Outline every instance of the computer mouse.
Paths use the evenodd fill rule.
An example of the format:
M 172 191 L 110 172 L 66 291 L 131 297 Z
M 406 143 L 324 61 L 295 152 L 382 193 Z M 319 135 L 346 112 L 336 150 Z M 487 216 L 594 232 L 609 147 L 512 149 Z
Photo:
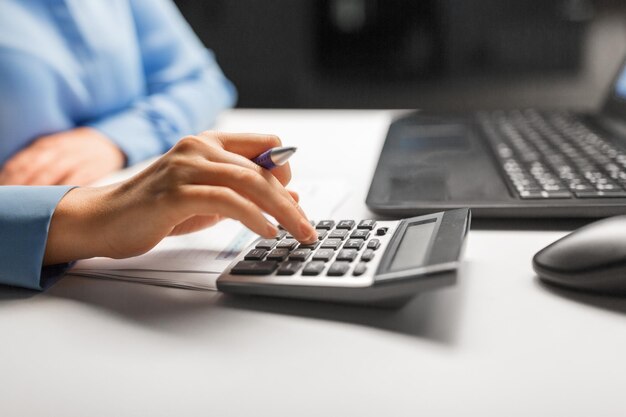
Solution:
M 626 216 L 616 216 L 592 223 L 573 232 L 548 246 L 537 253 L 533 259 L 533 268 L 542 280 L 551 283 L 570 288 L 598 293 L 626 295 Z

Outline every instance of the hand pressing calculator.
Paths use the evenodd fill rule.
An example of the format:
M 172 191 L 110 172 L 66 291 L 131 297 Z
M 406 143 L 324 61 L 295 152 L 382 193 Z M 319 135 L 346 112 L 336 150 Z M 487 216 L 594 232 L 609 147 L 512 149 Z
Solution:
M 420 291 L 453 284 L 456 280 L 456 272 L 470 223 L 470 209 L 459 209 L 395 221 L 353 220 L 323 220 L 313 223 L 318 233 L 318 241 L 309 245 L 300 244 L 283 229 L 274 239 L 258 239 L 240 254 L 217 280 L 218 290 L 228 293 L 236 293 L 375 305 L 402 305 Z

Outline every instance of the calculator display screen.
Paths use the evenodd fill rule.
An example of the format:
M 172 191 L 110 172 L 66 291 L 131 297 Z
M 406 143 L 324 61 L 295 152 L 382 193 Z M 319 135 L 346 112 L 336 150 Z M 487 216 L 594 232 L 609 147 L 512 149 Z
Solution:
M 433 233 L 437 223 L 435 218 L 432 221 L 410 225 L 406 229 L 401 242 L 391 262 L 389 269 L 390 272 L 398 271 L 415 268 L 422 266 L 427 255 Z

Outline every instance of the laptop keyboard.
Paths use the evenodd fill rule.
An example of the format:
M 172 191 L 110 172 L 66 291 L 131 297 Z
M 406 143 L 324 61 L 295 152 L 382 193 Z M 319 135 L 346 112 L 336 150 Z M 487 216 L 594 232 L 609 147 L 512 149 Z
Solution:
M 530 109 L 526 110 L 486 112 L 478 113 L 478 120 L 495 151 L 497 157 L 512 187 L 522 199 L 616 198 L 626 197 L 626 151 L 616 147 L 610 142 L 581 122 L 576 116 L 566 112 L 555 112 L 545 113 Z

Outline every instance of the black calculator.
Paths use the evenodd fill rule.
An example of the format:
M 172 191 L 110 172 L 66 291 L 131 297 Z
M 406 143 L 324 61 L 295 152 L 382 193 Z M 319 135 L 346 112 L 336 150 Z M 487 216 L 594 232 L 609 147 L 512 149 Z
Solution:
M 274 239 L 258 239 L 238 255 L 217 280 L 217 290 L 230 293 L 271 296 L 374 305 L 401 305 L 413 297 L 418 292 L 456 283 L 456 275 L 470 223 L 470 209 L 458 209 L 395 221 L 357 220 L 321 220 L 313 223 L 318 233 L 318 241 L 308 245 L 301 244 L 283 229 Z

